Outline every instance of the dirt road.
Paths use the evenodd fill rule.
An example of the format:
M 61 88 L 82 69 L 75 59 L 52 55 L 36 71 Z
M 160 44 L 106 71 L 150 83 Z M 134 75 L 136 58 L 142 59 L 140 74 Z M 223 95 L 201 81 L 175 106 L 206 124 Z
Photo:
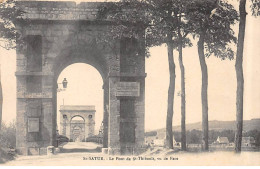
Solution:
M 113 156 L 101 153 L 100 145 L 93 143 L 69 143 L 64 145 L 59 154 L 48 156 L 19 156 L 14 160 L 4 164 L 6 166 L 86 166 L 123 165 L 140 165 L 138 166 L 147 165 L 168 165 L 172 166 L 177 165 L 189 165 L 187 166 L 196 165 L 202 166 L 207 165 L 260 165 L 260 152 L 242 152 L 239 156 L 233 152 L 215 152 L 199 153 L 179 152 L 175 152 L 171 150 L 159 149 L 149 150 L 145 153 L 141 155 L 137 156 Z

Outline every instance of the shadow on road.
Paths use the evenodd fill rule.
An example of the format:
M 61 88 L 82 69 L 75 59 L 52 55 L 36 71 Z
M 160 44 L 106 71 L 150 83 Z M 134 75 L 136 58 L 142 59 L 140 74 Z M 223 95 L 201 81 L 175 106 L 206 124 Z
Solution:
M 60 148 L 60 153 L 78 153 L 82 152 L 95 153 L 100 153 L 102 148 L 102 146 L 101 145 L 89 142 L 88 143 L 86 142 L 81 142 L 77 143 L 75 142 L 69 142 L 65 144 L 63 144 Z
M 86 152 L 93 153 L 97 153 L 101 152 L 101 147 L 97 147 L 96 149 L 84 149 L 80 148 L 68 149 L 61 148 L 60 153 L 73 153 Z

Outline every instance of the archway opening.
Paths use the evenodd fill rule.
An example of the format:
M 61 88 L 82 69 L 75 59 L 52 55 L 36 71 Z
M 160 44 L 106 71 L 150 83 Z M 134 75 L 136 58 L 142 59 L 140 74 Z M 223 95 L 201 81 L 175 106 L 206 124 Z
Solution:
M 85 121 L 83 117 L 79 116 L 75 116 L 71 118 L 70 125 L 71 125 L 70 128 L 70 133 L 72 134 L 71 139 L 71 141 L 76 142 L 84 142 L 86 137 L 85 132 L 86 128 L 85 127 Z
M 91 65 L 83 63 L 74 63 L 64 68 L 60 73 L 57 78 L 57 94 L 56 99 L 57 126 L 58 140 L 60 136 L 68 138 L 69 143 L 72 142 L 76 143 L 81 142 L 81 146 L 83 142 L 94 142 L 98 144 L 102 143 L 102 139 L 100 136 L 100 128 L 102 127 L 104 102 L 103 81 L 102 77 L 99 71 Z M 67 85 L 68 86 L 64 86 L 64 79 L 66 79 Z

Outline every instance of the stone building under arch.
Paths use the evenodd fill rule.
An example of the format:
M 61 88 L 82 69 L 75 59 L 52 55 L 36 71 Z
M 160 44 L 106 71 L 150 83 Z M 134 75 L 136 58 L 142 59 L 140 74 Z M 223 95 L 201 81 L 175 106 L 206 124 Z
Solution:
M 85 141 L 85 139 L 89 137 L 94 135 L 95 123 L 95 115 L 96 109 L 95 111 L 95 106 L 71 105 L 61 105 L 60 108 L 60 134 L 69 138 L 71 142 L 72 140 L 73 142 L 78 141 Z M 72 120 L 76 118 L 74 117 L 79 117 L 83 120 Z

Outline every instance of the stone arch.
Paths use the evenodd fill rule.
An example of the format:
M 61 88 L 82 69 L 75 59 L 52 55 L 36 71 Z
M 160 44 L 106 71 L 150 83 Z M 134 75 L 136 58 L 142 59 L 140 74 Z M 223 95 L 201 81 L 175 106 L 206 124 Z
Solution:
M 73 64 L 78 63 L 84 63 L 90 65 L 96 69 L 98 71 L 102 78 L 103 82 L 103 87 L 108 74 L 108 68 L 109 66 L 104 55 L 104 52 L 102 52 L 98 49 L 98 45 L 97 44 L 93 44 L 83 43 L 77 45 L 76 41 L 74 45 L 73 43 L 70 45 L 62 48 L 61 52 L 56 56 L 52 64 L 52 72 L 54 73 L 53 84 L 53 94 L 54 102 L 53 100 L 54 108 L 54 114 L 58 113 L 57 106 L 57 94 L 56 90 L 58 86 L 57 85 L 57 80 L 60 74 L 64 69 Z M 88 124 L 88 120 L 85 116 L 84 118 L 86 126 Z M 85 127 L 86 136 L 88 135 L 87 132 L 91 132 L 92 130 L 91 131 L 87 131 L 87 127 Z M 109 90 L 106 88 L 104 88 L 104 92 L 105 93 L 109 92 L 105 90 Z M 105 144 L 107 143 L 107 136 L 104 140 Z M 105 101 L 104 95 L 103 99 L 104 103 Z M 107 125 L 106 128 L 108 128 Z M 103 146 L 106 147 L 106 145 Z
M 98 44 L 96 38 L 101 33 L 106 32 L 111 23 L 106 20 L 99 20 L 95 17 L 100 3 L 93 2 L 89 3 L 82 3 L 78 5 L 74 2 L 17 1 L 17 7 L 24 11 L 22 18 L 30 20 L 30 24 L 26 24 L 21 20 L 16 25 L 17 30 L 21 33 L 23 38 L 29 37 L 30 41 L 23 45 L 18 42 L 16 71 L 17 87 L 17 130 L 16 143 L 19 153 L 27 155 L 37 155 L 46 153 L 46 147 L 56 144 L 57 100 L 57 79 L 62 70 L 66 67 L 74 63 L 86 63 L 96 68 L 100 73 L 103 79 L 104 99 L 104 115 L 103 119 L 104 129 L 104 148 L 108 148 L 110 154 L 116 154 L 126 152 L 121 150 L 130 147 L 131 153 L 136 152 L 141 149 L 144 143 L 144 117 L 145 67 L 145 62 L 144 49 L 137 55 L 131 50 L 130 43 L 124 43 L 122 41 L 110 42 L 116 47 L 113 51 L 109 44 Z M 133 124 L 132 133 L 134 141 L 130 144 L 128 139 L 122 140 L 120 133 L 124 133 L 128 123 Z M 131 100 L 131 109 L 128 108 L 128 100 Z M 144 39 L 140 36 L 139 42 L 143 43 Z M 133 113 L 134 117 L 124 115 Z M 129 39 L 124 39 L 125 42 L 129 41 Z M 27 105 L 33 104 L 32 108 Z M 55 13 L 55 15 L 50 15 L 50 13 Z M 40 43 L 34 43 L 36 41 Z
M 108 75 L 108 66 L 107 62 L 104 58 L 103 54 L 95 46 L 89 47 L 90 46 L 86 44 L 84 45 L 73 45 L 69 47 L 63 49 L 55 58 L 55 60 L 52 68 L 54 73 L 54 80 L 57 80 L 58 77 L 63 70 L 70 65 L 76 63 L 85 63 L 90 65 L 94 67 L 100 74 L 103 80 L 104 81 Z
M 70 126 L 71 124 L 70 128 L 71 138 L 74 142 L 78 141 L 77 142 L 85 141 L 86 134 L 85 130 L 86 132 L 86 126 L 85 128 L 86 121 L 84 117 L 80 115 L 75 115 L 71 117 L 70 122 Z M 77 121 L 78 122 L 73 121 L 74 118 L 78 118 L 76 117 L 80 117 L 82 122 L 84 123 L 82 124 L 81 122 Z
M 75 115 L 70 118 L 70 122 L 74 119 L 72 118 L 79 117 L 82 119 L 83 119 L 84 123 L 86 122 L 85 118 L 83 116 L 79 115 Z
M 77 126 L 81 128 L 81 132 L 76 134 L 80 134 L 80 141 L 82 141 L 93 135 L 94 135 L 95 121 L 95 115 L 96 109 L 95 111 L 95 106 L 89 105 L 88 106 L 84 105 L 61 105 L 60 108 L 61 117 L 60 118 L 60 127 L 63 135 L 67 137 L 72 141 L 75 141 L 75 133 L 73 133 L 74 128 Z M 91 115 L 94 117 L 92 121 L 89 121 L 88 118 L 89 115 Z M 76 118 L 78 117 L 82 120 L 75 120 L 73 121 L 74 118 Z M 62 115 L 66 115 L 67 117 L 65 120 Z M 94 124 L 93 122 L 94 120 Z

